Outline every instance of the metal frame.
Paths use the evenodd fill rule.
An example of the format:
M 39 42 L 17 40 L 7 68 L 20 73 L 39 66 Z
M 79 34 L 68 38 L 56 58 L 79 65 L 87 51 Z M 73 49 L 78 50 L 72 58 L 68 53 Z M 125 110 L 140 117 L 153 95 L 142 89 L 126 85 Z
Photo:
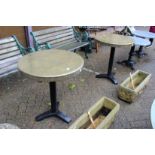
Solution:
M 135 54 L 135 46 L 136 45 L 132 46 L 130 52 L 129 51 L 129 56 L 127 60 L 119 61 L 116 63 L 120 64 L 124 65 L 124 64 L 128 67 L 129 67 L 133 70 L 135 70 L 134 66 L 136 63 L 136 62 L 132 60 L 132 58 Z
M 45 112 L 41 114 L 36 117 L 36 121 L 40 121 L 47 118 L 51 117 L 55 116 L 53 117 L 57 117 L 59 118 L 65 122 L 67 123 L 71 122 L 71 118 L 65 114 L 63 112 L 59 111 L 59 103 L 56 98 L 57 98 L 56 87 L 56 82 L 50 82 L 49 84 L 50 94 L 51 108 L 50 110 Z
M 110 80 L 113 84 L 118 84 L 118 83 L 113 74 L 112 71 L 113 64 L 115 52 L 115 47 L 111 47 L 111 49 L 109 61 L 108 69 L 107 74 L 102 74 L 96 75 L 96 78 L 106 78 Z

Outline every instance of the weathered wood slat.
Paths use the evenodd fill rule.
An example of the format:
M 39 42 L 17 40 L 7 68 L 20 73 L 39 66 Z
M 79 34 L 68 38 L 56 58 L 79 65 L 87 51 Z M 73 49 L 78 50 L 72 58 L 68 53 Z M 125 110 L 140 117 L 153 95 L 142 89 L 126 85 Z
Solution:
M 13 65 L 3 68 L 4 69 L 0 69 L 0 76 L 1 76 L 6 73 L 13 72 L 11 71 L 17 70 L 17 63 L 13 64 Z
M 5 44 L 6 43 L 13 42 L 15 39 L 13 37 L 10 37 L 6 38 L 0 39 L 0 44 Z
M 16 37 L 11 36 L 6 38 L 0 39 L 0 77 L 2 77 L 17 71 L 17 63 L 20 57 L 22 57 L 22 54 L 21 54 L 19 45 L 16 39 Z
M 11 70 L 0 75 L 0 77 L 3 77 L 14 73 L 18 71 L 18 69 L 15 69 Z
M 59 49 L 69 50 L 72 51 L 81 47 L 87 46 L 88 44 L 88 42 L 83 43 L 85 42 L 74 42 L 76 43 L 67 44 L 63 46 L 59 47 Z
M 17 46 L 17 44 L 14 40 L 14 42 L 12 42 L 5 44 L 1 44 L 0 46 L 0 50 L 3 49 L 15 46 Z
M 71 27 L 54 27 L 56 28 L 51 28 L 47 29 L 34 32 L 33 32 L 35 36 L 40 36 L 38 35 L 46 34 L 58 31 L 64 30 L 67 29 L 65 30 L 73 28 Z
M 65 34 L 56 36 L 43 39 L 37 41 L 40 43 L 51 42 L 56 43 L 54 42 L 59 42 L 65 40 L 67 40 L 69 38 L 74 38 L 74 36 L 71 32 L 71 34 Z
M 21 55 L 17 55 L 17 56 L 6 59 L 1 60 L 0 63 L 0 69 L 15 63 L 18 63 L 16 62 L 20 59 L 19 58 L 23 57 Z
M 20 55 L 20 51 L 18 50 L 16 51 L 15 51 L 1 55 L 0 56 L 0 60 L 6 59 L 14 56 Z
M 15 46 L 13 47 L 8 48 L 1 50 L 0 51 L 0 55 L 8 53 L 19 49 L 17 48 L 19 47 Z
M 38 43 L 41 43 L 50 42 L 52 45 L 56 43 L 64 41 L 64 40 L 73 39 L 74 38 L 71 34 L 71 36 L 64 37 L 59 39 L 53 40 L 48 39 L 46 40 L 42 40 L 44 41 L 40 40 L 42 41 Z
M 12 65 L 17 64 L 18 60 L 14 60 L 7 63 L 4 63 L 0 65 L 0 70 L 4 70 L 3 69 Z
M 52 43 L 48 42 L 53 45 L 51 46 L 54 48 L 56 48 L 67 44 L 71 44 L 77 42 L 77 40 L 73 39 L 69 39 L 67 40 L 53 44 Z
M 36 40 L 38 40 L 51 37 L 63 34 L 71 33 L 71 31 L 74 35 L 74 33 L 72 29 L 66 29 L 68 30 L 59 31 L 47 34 L 43 34 L 38 36 L 36 36 Z

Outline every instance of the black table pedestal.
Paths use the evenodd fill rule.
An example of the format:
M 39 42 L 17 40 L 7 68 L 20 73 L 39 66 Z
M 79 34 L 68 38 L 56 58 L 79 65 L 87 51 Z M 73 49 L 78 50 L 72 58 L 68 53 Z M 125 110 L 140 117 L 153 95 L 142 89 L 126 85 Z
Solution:
M 143 49 L 145 47 L 141 46 L 140 46 L 138 51 L 135 51 L 136 54 L 138 58 L 142 58 L 144 56 L 148 54 L 146 53 L 145 53 Z
M 132 56 L 136 55 L 135 54 L 135 50 L 134 52 L 135 49 L 135 46 L 132 46 L 130 51 L 129 54 L 128 60 L 119 61 L 116 63 L 120 64 L 124 65 L 124 64 L 128 67 L 129 67 L 133 70 L 135 70 L 134 66 L 136 63 L 136 62 L 132 60 Z
M 151 42 L 149 46 L 151 46 L 153 44 L 153 40 L 155 39 L 151 38 L 148 40 Z
M 115 79 L 113 74 L 111 73 L 112 74 L 107 75 L 109 74 L 102 74 L 96 75 L 96 78 L 106 78 L 110 80 L 113 84 L 118 84 L 117 80 Z
M 50 95 L 51 105 L 51 109 L 48 111 L 41 114 L 36 117 L 36 121 L 40 121 L 47 118 L 52 117 L 52 116 L 60 118 L 62 120 L 67 123 L 71 122 L 71 118 L 62 112 L 60 112 L 58 108 L 59 104 L 59 102 L 57 102 L 56 97 L 56 82 L 51 82 L 49 83 L 50 91 Z
M 111 47 L 111 49 L 109 61 L 108 70 L 107 74 L 102 74 L 96 75 L 96 78 L 106 78 L 110 80 L 110 82 L 111 80 L 113 84 L 118 84 L 118 83 L 113 74 L 112 71 L 113 64 L 115 52 L 115 47 Z

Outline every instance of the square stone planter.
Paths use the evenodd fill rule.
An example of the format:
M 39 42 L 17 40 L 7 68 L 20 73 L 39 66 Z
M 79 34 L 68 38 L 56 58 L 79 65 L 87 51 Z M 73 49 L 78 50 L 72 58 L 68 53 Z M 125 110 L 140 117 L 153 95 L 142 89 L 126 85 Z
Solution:
M 98 101 L 86 112 L 77 119 L 69 128 L 70 129 L 98 129 L 109 128 L 111 124 L 114 120 L 115 116 L 119 109 L 120 105 L 114 101 L 106 97 L 103 97 Z M 89 112 L 94 122 L 95 126 L 93 126 L 89 116 L 88 113 Z
M 142 93 L 143 89 L 145 88 L 151 77 L 151 74 L 148 73 L 140 70 L 138 70 L 133 74 L 132 75 L 132 81 L 131 83 L 131 79 L 129 76 L 124 82 L 123 81 L 120 85 L 118 89 L 118 96 L 120 99 L 129 103 L 132 103 L 138 95 Z M 133 87 L 134 84 L 134 89 Z M 133 82 L 133 86 L 132 84 Z

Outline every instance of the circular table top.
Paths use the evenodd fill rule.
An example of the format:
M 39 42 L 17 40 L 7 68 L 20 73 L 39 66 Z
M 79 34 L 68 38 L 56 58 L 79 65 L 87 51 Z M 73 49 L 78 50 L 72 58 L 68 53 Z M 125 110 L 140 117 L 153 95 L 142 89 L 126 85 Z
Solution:
M 112 33 L 106 33 L 104 34 L 95 36 L 94 39 L 99 42 L 110 46 L 115 46 L 113 47 L 118 46 L 132 46 L 134 42 L 131 37 L 127 36 L 120 35 Z
M 154 129 L 155 129 L 155 100 L 154 100 L 152 105 L 151 108 L 151 123 Z
M 147 39 L 140 38 L 135 36 L 134 36 L 130 38 L 134 39 L 133 40 L 135 45 L 142 46 L 147 46 L 151 44 L 151 42 Z
M 27 75 L 32 77 L 35 78 L 39 78 L 39 80 L 49 80 L 47 81 L 55 80 L 55 78 L 58 78 L 66 76 L 74 73 L 81 70 L 84 64 L 84 62 L 83 58 L 79 55 L 70 51 L 61 50 L 55 49 L 48 49 L 50 50 L 45 50 L 32 53 L 27 55 L 23 57 L 19 60 L 18 65 L 19 70 Z
M 147 38 L 153 38 L 154 40 L 155 36 L 155 33 L 154 33 L 147 31 L 135 30 L 131 32 L 135 35 L 135 36 Z

